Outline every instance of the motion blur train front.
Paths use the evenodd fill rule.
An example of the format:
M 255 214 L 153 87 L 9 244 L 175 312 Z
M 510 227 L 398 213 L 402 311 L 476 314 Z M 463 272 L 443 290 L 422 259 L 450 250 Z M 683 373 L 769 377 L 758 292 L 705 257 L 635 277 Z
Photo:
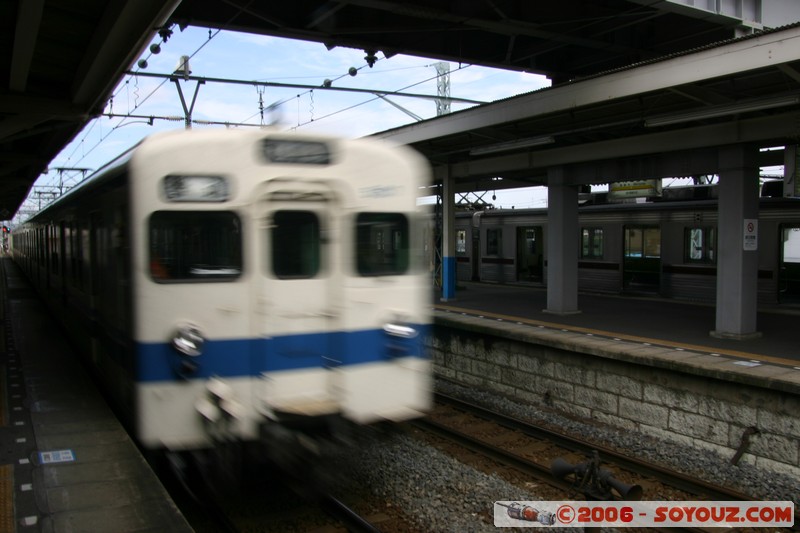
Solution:
M 107 388 L 135 426 L 136 436 L 146 448 L 180 450 L 209 448 L 232 439 L 258 442 L 269 425 L 337 419 L 360 424 L 411 419 L 430 408 L 431 365 L 421 346 L 421 337 L 429 323 L 426 278 L 421 268 L 416 192 L 428 179 L 426 164 L 412 150 L 367 140 L 347 140 L 263 131 L 175 131 L 150 137 L 81 186 L 14 232 L 13 254 L 53 306 Z

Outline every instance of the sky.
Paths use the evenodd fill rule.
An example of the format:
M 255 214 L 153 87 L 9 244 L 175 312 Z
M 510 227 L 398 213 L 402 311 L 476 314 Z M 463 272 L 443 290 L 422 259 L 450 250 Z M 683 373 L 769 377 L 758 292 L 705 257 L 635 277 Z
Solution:
M 165 43 L 157 36 L 152 43 L 160 43 L 160 54 L 145 53 L 139 58 L 147 61 L 146 69 L 133 64 L 131 70 L 159 74 L 172 74 L 183 55 L 190 56 L 189 64 L 192 76 L 321 86 L 327 78 L 336 86 L 437 95 L 436 59 L 397 55 L 386 58 L 379 52 L 377 62 L 370 69 L 363 50 L 338 47 L 328 50 L 324 44 L 193 27 L 180 31 L 177 27 Z M 358 137 L 415 122 L 412 117 L 376 95 L 323 90 L 293 89 L 209 82 L 200 86 L 192 113 L 192 119 L 258 125 L 278 120 L 279 128 Z M 49 168 L 85 168 L 96 170 L 146 136 L 160 130 L 184 127 L 184 112 L 176 86 L 173 82 L 141 76 L 126 76 L 116 88 L 104 112 L 120 115 L 165 116 L 173 119 L 149 121 L 143 118 L 101 117 L 92 121 L 50 164 Z M 550 85 L 544 76 L 449 62 L 451 97 L 488 102 L 540 89 Z M 543 206 L 544 188 L 519 192 L 498 191 L 497 205 L 524 207 Z M 73 186 L 84 177 L 82 172 L 51 170 L 37 180 L 36 190 L 42 191 Z M 391 96 L 390 100 L 425 119 L 437 116 L 434 100 Z M 196 81 L 180 81 L 187 107 L 195 91 Z M 465 109 L 475 104 L 451 103 L 451 111 Z M 39 201 L 30 197 L 22 210 L 38 207 Z M 224 127 L 194 124 L 193 128 Z M 267 108 L 276 103 L 277 115 Z M 351 68 L 358 70 L 356 76 L 348 75 Z
M 182 31 L 176 27 L 166 43 L 158 35 L 152 42 L 160 44 L 161 53 L 144 52 L 130 68 L 136 72 L 167 75 L 174 71 L 182 56 L 189 56 L 191 75 L 212 78 L 319 86 L 329 79 L 333 86 L 437 95 L 437 59 L 397 55 L 386 58 L 379 52 L 374 67 L 368 67 L 363 50 L 339 47 L 329 50 L 320 43 L 190 27 Z M 333 134 L 354 138 L 412 123 L 415 119 L 380 97 L 370 94 L 296 88 L 258 87 L 251 83 L 233 84 L 209 82 L 199 86 L 192 114 L 194 120 L 248 124 L 252 127 L 275 122 L 280 129 Z M 167 80 L 128 74 L 116 88 L 104 111 L 119 116 L 96 118 L 49 164 L 50 170 L 41 176 L 13 222 L 19 223 L 45 205 L 53 191 L 65 191 L 90 173 L 54 170 L 60 168 L 80 168 L 96 170 L 147 136 L 157 131 L 184 127 L 184 110 L 175 84 Z M 551 84 L 544 76 L 450 62 L 450 97 L 489 102 L 538 90 Z M 544 186 L 515 190 L 489 191 L 482 199 L 502 208 L 547 207 L 547 193 Z M 392 102 L 425 119 L 436 117 L 436 106 L 434 100 L 391 96 Z M 188 106 L 195 92 L 196 81 L 180 81 L 184 97 Z M 664 186 L 687 185 L 686 180 L 676 178 L 664 181 Z M 450 110 L 457 111 L 476 105 L 453 102 Z M 167 120 L 128 117 L 124 115 L 171 117 Z M 194 128 L 223 127 L 195 123 Z M 146 68 L 136 65 L 142 59 L 147 61 Z M 277 112 L 271 113 L 268 108 L 274 105 Z M 771 172 L 780 175 L 782 167 Z

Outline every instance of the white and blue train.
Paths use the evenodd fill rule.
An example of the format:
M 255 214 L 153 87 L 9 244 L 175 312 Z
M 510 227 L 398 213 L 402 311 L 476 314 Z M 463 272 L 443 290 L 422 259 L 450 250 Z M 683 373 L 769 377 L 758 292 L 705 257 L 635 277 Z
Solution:
M 430 284 L 423 266 L 421 219 L 416 207 L 417 190 L 429 180 L 427 163 L 412 150 L 366 139 L 350 140 L 267 130 L 249 131 L 209 130 L 160 133 L 149 137 L 12 232 L 12 254 L 61 321 L 141 443 L 146 449 L 175 451 L 212 449 L 220 442 L 260 442 L 272 427 L 314 427 L 350 422 L 360 426 L 384 421 L 397 422 L 421 416 L 431 407 L 431 362 L 422 349 L 421 337 L 430 320 Z

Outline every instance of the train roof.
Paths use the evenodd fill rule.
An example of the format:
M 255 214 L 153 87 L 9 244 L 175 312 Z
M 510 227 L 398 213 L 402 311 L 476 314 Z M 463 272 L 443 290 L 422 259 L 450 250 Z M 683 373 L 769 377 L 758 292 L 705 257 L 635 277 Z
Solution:
M 268 137 L 303 139 L 327 143 L 344 143 L 371 146 L 390 147 L 394 150 L 402 150 L 406 156 L 414 158 L 420 163 L 424 162 L 423 156 L 416 150 L 406 145 L 401 145 L 389 140 L 370 138 L 350 138 L 327 134 L 297 132 L 268 127 L 256 130 L 230 129 L 219 129 L 171 130 L 154 133 L 144 138 L 98 169 L 77 185 L 52 202 L 25 222 L 44 220 L 66 202 L 79 196 L 101 188 L 121 175 L 134 158 L 140 153 L 145 153 L 161 143 L 170 142 L 177 146 L 190 143 L 190 139 L 211 141 L 215 138 L 223 138 L 237 135 L 241 137 L 256 140 Z

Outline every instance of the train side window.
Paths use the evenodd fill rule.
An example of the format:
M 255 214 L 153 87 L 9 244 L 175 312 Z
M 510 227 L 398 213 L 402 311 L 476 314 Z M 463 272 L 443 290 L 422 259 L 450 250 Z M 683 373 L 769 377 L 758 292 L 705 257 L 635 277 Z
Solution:
M 274 212 L 271 228 L 271 239 L 272 271 L 278 279 L 307 279 L 314 278 L 320 270 L 320 222 L 318 217 L 314 212 L 306 211 L 283 210 Z
M 686 228 L 684 238 L 685 261 L 691 263 L 697 263 L 712 264 L 716 262 L 716 229 L 709 227 L 697 227 L 693 228 Z
M 625 243 L 624 256 L 627 258 L 661 258 L 661 240 L 659 228 L 641 227 L 631 227 L 625 229 Z
M 398 213 L 360 213 L 356 219 L 356 256 L 355 260 L 358 273 L 363 276 L 380 276 L 404 274 L 409 268 L 410 258 L 410 243 L 409 222 L 405 215 Z
M 150 216 L 149 227 L 150 275 L 156 282 L 226 281 L 240 277 L 242 270 L 242 240 L 241 221 L 235 213 L 227 211 L 157 211 Z
M 502 229 L 487 229 L 487 239 L 486 251 L 487 255 L 500 255 L 500 243 L 502 243 Z
M 581 233 L 581 257 L 591 259 L 603 259 L 603 228 L 592 227 L 590 228 L 582 228 Z
M 466 254 L 466 230 L 457 230 L 456 235 L 456 253 L 461 254 Z
M 50 225 L 49 229 L 51 236 L 50 245 L 51 243 L 51 272 L 54 274 L 59 274 L 59 269 L 60 261 L 59 250 L 61 246 L 61 241 L 59 231 L 59 227 L 55 225 Z

